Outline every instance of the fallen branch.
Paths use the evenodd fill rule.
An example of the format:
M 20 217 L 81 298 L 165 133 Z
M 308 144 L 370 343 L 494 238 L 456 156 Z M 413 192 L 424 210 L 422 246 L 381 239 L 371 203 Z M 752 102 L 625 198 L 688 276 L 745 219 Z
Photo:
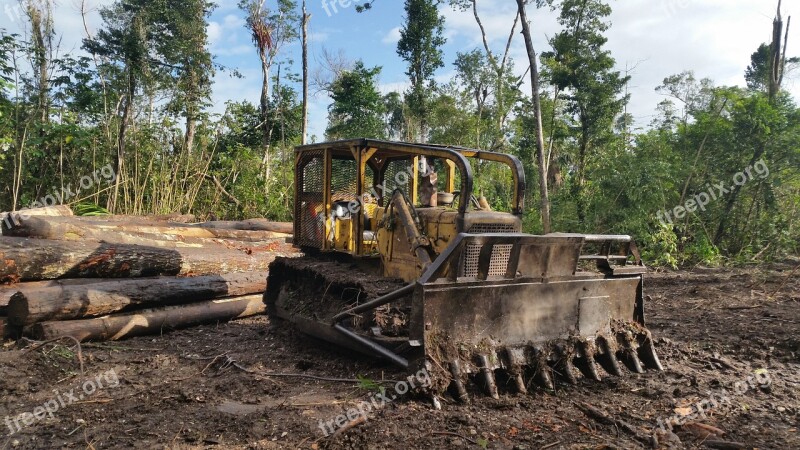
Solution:
M 689 422 L 682 425 L 681 426 L 682 429 L 689 432 L 702 439 L 706 439 L 710 437 L 722 437 L 725 433 L 724 431 L 718 428 L 708 425 L 702 423 L 694 422 Z
M 202 174 L 198 173 L 198 175 L 202 175 L 207 179 L 213 180 L 212 181 L 220 192 L 233 202 L 235 203 L 237 207 L 241 207 L 241 202 L 235 197 L 227 191 L 221 183 L 216 176 L 208 174 Z
M 788 284 L 789 280 L 793 279 L 794 274 L 796 273 L 799 268 L 800 270 L 800 264 L 798 264 L 789 274 L 785 279 L 781 285 L 774 291 L 772 293 L 768 294 L 768 298 L 772 297 L 779 292 Z
M 228 356 L 229 351 L 220 355 L 207 357 L 192 357 L 185 355 L 181 357 L 194 360 L 212 360 L 211 364 L 207 365 L 204 371 L 220 358 L 225 357 L 232 362 L 227 366 L 233 366 L 245 372 L 262 376 L 267 377 L 298 378 L 311 379 L 310 380 L 343 383 L 351 383 L 360 384 L 364 380 L 356 379 L 335 378 L 305 374 L 281 373 L 269 373 L 250 369 L 241 365 L 234 359 Z M 396 384 L 402 381 L 397 380 L 379 380 L 374 383 L 392 384 Z
M 707 440 L 702 443 L 707 447 L 722 450 L 744 450 L 753 448 L 752 446 L 748 446 L 742 443 L 729 441 L 713 440 Z
M 480 445 L 476 441 L 460 434 L 452 432 L 444 431 L 434 431 L 429 433 L 431 434 L 429 435 L 437 435 L 450 436 L 460 438 L 474 445 Z
M 609 414 L 587 403 L 573 402 L 581 411 L 589 417 L 603 424 L 614 426 L 634 436 L 637 440 L 649 443 L 651 440 L 649 436 L 644 436 L 632 425 L 622 420 L 615 418 Z
M 363 415 L 349 422 L 337 430 L 333 435 L 334 437 L 338 436 L 355 427 L 362 424 L 366 423 L 366 419 Z

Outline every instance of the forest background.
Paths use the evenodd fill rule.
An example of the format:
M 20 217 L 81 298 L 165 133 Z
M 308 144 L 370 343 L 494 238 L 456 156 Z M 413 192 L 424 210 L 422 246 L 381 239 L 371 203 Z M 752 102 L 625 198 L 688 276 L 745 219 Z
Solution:
M 362 137 L 455 145 L 515 154 L 525 163 L 528 186 L 524 231 L 535 233 L 554 231 L 634 235 L 650 265 L 752 264 L 798 254 L 800 235 L 800 109 L 792 92 L 800 59 L 791 55 L 791 20 L 779 6 L 772 21 L 754 21 L 765 37 L 763 44 L 741 49 L 741 82 L 719 84 L 682 66 L 664 74 L 650 116 L 633 115 L 639 61 L 618 62 L 607 44 L 614 4 L 598 0 L 541 0 L 535 1 L 423 0 L 352 2 L 345 0 L 246 0 L 216 4 L 200 0 L 108 0 L 98 8 L 78 0 L 70 8 L 83 33 L 70 48 L 54 17 L 65 7 L 52 0 L 4 0 L 0 8 L 0 209 L 10 211 L 53 200 L 89 213 L 145 214 L 192 213 L 204 218 L 235 219 L 254 217 L 291 221 L 293 147 L 305 142 Z M 477 168 L 479 193 L 502 203 L 509 182 L 489 166 Z M 315 44 L 334 31 L 359 46 L 389 44 L 397 51 L 359 54 Z M 222 74 L 241 91 L 258 92 L 247 100 L 213 101 Z M 475 28 L 475 47 L 452 46 L 453 28 L 468 22 Z M 665 1 L 655 6 L 680 31 L 679 10 L 694 1 Z M 389 58 L 405 73 L 403 82 L 382 83 L 383 61 Z M 375 21 L 396 23 L 383 41 L 362 31 Z M 237 45 L 219 45 L 221 33 L 228 33 L 238 26 L 250 39 Z M 257 63 L 258 75 L 245 77 L 233 58 Z M 497 3 L 512 11 L 507 21 L 488 16 Z M 717 30 L 713 39 L 730 39 L 738 30 Z M 555 28 L 542 33 L 543 17 L 555 17 Z M 223 22 L 210 19 L 219 8 L 228 12 Z M 643 26 L 641 43 L 653 38 Z M 712 51 L 712 41 L 696 43 Z M 315 20 L 327 24 L 315 31 Z

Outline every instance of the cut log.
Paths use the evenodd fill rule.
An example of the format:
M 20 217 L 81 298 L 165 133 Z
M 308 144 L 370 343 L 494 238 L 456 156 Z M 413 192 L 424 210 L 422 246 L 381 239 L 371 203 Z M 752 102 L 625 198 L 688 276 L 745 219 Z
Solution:
M 0 220 L 3 224 L 3 229 L 10 228 L 30 217 L 38 216 L 61 217 L 74 216 L 73 211 L 66 205 L 37 208 L 27 208 L 13 212 L 4 212 L 0 213 Z
M 44 321 L 76 319 L 101 316 L 142 306 L 157 306 L 182 304 L 218 298 L 258 294 L 263 294 L 266 286 L 267 271 L 243 274 L 230 274 L 195 277 L 168 277 L 122 280 L 103 280 L 89 284 L 52 286 L 40 287 L 33 283 L 22 284 L 10 300 L 7 312 L 11 326 L 21 327 Z
M 162 224 L 166 222 L 182 224 L 188 224 L 195 223 L 197 220 L 196 216 L 192 214 L 179 214 L 160 215 L 132 216 L 134 215 L 115 215 L 91 216 L 91 219 L 98 221 L 135 223 L 139 222 L 158 223 Z
M 8 236 L 23 237 L 32 237 L 57 240 L 70 240 L 97 239 L 107 233 L 122 233 L 138 235 L 144 235 L 149 238 L 161 240 L 176 240 L 190 238 L 217 238 L 256 242 L 272 239 L 289 237 L 289 234 L 269 231 L 256 231 L 203 228 L 199 226 L 171 226 L 167 224 L 127 223 L 105 222 L 76 217 L 70 218 L 59 217 L 48 218 L 31 217 L 9 228 L 3 223 L 3 234 Z
M 135 313 L 110 316 L 93 319 L 43 322 L 28 328 L 26 332 L 32 335 L 35 339 L 48 340 L 70 335 L 80 341 L 95 340 L 117 340 L 128 337 L 157 334 L 170 330 L 206 323 L 220 322 L 265 313 L 265 307 L 260 294 L 242 297 L 146 310 Z
M 277 244 L 270 249 L 264 249 L 252 253 L 224 248 L 178 248 L 172 249 L 123 244 L 78 242 L 2 237 L 0 241 L 0 283 L 13 283 L 23 281 L 37 281 L 64 278 L 119 278 L 165 276 L 194 276 L 241 272 L 259 272 L 268 270 L 269 264 L 278 256 L 297 254 L 288 244 Z
M 202 228 L 219 229 L 239 230 L 260 231 L 269 231 L 288 234 L 293 234 L 293 224 L 290 222 L 273 222 L 266 219 L 250 219 L 241 221 L 213 221 L 196 224 Z
M 200 248 L 209 245 L 213 246 L 220 245 L 230 248 L 237 248 L 242 246 L 244 242 L 249 242 L 251 247 L 257 247 L 285 241 L 288 235 L 270 232 L 261 232 L 262 241 L 240 241 L 231 239 L 222 240 L 211 237 L 185 237 L 179 234 L 138 232 L 132 230 L 139 229 L 170 231 L 174 229 L 145 225 L 135 227 L 131 224 L 126 224 L 125 228 L 131 231 L 123 231 L 116 225 L 97 225 L 97 222 L 92 222 L 75 218 L 68 220 L 55 220 L 38 217 L 31 217 L 12 228 L 5 230 L 5 235 L 10 236 L 35 238 L 70 241 L 90 241 L 170 248 Z

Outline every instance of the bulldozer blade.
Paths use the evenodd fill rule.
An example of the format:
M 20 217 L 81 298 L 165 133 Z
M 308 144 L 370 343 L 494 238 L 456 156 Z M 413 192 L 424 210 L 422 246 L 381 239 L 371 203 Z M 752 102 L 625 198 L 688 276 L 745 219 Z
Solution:
M 413 297 L 410 337 L 423 343 L 426 358 L 436 361 L 461 361 L 460 372 L 478 375 L 489 396 L 496 397 L 495 371 L 504 371 L 517 392 L 527 392 L 531 382 L 546 389 L 554 389 L 554 374 L 569 383 L 576 383 L 578 374 L 598 382 L 606 376 L 621 376 L 626 372 L 643 373 L 645 368 L 662 370 L 650 335 L 644 326 L 643 295 L 643 267 L 635 266 L 598 272 L 578 270 L 586 237 L 578 235 L 535 236 L 520 234 L 462 234 L 442 253 L 417 282 Z

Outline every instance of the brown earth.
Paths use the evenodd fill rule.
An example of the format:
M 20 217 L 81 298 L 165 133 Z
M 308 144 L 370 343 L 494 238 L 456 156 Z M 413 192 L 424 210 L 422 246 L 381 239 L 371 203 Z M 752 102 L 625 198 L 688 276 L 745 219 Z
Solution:
M 369 415 L 368 421 L 338 435 L 326 438 L 318 425 L 377 395 L 372 382 L 335 382 L 273 374 L 293 374 L 335 378 L 397 379 L 403 376 L 387 365 L 336 350 L 261 317 L 114 343 L 83 344 L 84 377 L 81 373 L 76 346 L 68 341 L 37 346 L 27 342 L 7 343 L 0 356 L 0 448 L 343 448 L 364 449 L 449 448 L 570 449 L 653 448 L 654 436 L 662 448 L 743 448 L 776 449 L 800 448 L 800 325 L 800 284 L 796 261 L 769 269 L 702 270 L 651 274 L 647 276 L 648 326 L 655 337 L 665 372 L 609 377 L 600 383 L 581 380 L 576 386 L 560 385 L 552 392 L 537 390 L 524 397 L 506 393 L 498 400 L 485 397 L 463 406 L 449 397 L 441 398 L 443 409 L 435 410 L 427 398 L 406 394 Z M 692 407 L 705 399 L 706 411 L 672 433 L 658 431 L 658 420 L 693 412 Z M 25 424 L 15 416 L 36 411 L 42 419 Z M 717 428 L 722 437 L 701 437 L 709 427 Z M 599 411 L 611 418 L 611 424 L 588 414 Z M 34 408 L 43 404 L 54 410 L 52 417 Z M 743 447 L 721 447 L 719 441 L 742 443 Z M 395 395 L 394 385 L 386 384 L 386 397 Z M 82 387 L 99 387 L 91 396 Z

